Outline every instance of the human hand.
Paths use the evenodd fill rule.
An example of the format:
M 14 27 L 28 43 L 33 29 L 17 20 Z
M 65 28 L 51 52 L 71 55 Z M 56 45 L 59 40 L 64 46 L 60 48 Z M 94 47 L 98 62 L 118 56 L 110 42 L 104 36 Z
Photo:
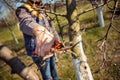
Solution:
M 54 38 L 53 34 L 51 34 L 48 30 L 44 29 L 42 30 L 38 28 L 39 29 L 36 29 L 34 33 L 36 38 L 36 47 L 35 51 L 39 56 L 44 57 L 46 55 L 52 54 L 50 52 L 51 46 L 52 46 L 54 42 Z

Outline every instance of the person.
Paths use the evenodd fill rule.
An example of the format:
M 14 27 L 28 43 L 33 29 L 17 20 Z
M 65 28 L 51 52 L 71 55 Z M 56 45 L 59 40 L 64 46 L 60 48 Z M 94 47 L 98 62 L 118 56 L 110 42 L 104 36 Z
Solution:
M 42 75 L 43 80 L 58 80 L 58 77 L 55 65 L 55 57 L 53 54 L 51 48 L 54 43 L 55 40 L 60 40 L 58 35 L 55 29 L 52 24 L 50 19 L 47 14 L 46 15 L 44 8 L 43 10 L 41 6 L 40 6 L 42 2 L 41 0 L 27 0 L 27 2 L 26 2 L 21 6 L 16 9 L 16 15 L 19 21 L 20 30 L 22 31 L 25 42 L 25 47 L 28 55 L 32 57 L 33 60 L 36 64 L 40 70 L 40 71 Z M 42 60 L 37 58 L 43 58 L 49 55 L 53 55 L 53 56 L 50 57 L 45 60 L 44 68 L 41 64 Z

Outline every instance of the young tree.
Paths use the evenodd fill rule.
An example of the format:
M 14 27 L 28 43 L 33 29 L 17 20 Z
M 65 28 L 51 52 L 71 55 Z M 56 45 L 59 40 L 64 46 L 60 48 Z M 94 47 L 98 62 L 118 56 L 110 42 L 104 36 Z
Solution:
M 92 4 L 93 7 L 97 7 L 96 9 L 98 16 L 98 20 L 100 27 L 104 27 L 105 25 L 104 24 L 103 11 L 103 6 L 98 7 L 99 5 L 103 4 L 103 0 L 99 0 L 95 1 L 96 0 L 90 0 Z
M 69 25 L 69 38 L 71 42 L 74 42 L 72 43 L 77 45 L 76 46 L 72 48 L 72 51 L 76 53 L 79 57 L 72 56 L 74 66 L 76 74 L 77 80 L 93 80 L 93 75 L 92 77 L 91 71 L 87 62 L 87 59 L 84 53 L 84 51 L 82 45 L 82 39 L 81 34 L 79 34 L 80 29 L 80 25 L 79 20 L 77 16 L 78 12 L 77 14 L 76 5 L 76 1 L 74 0 L 66 0 L 66 5 L 67 13 L 66 17 L 68 21 Z M 77 43 L 79 44 L 76 44 Z

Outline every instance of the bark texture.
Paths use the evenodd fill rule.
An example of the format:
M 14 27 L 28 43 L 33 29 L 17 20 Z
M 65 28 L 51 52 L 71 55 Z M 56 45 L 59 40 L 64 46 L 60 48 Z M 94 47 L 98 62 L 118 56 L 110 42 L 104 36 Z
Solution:
M 69 25 L 69 39 L 73 44 L 73 45 L 77 43 L 78 43 L 73 49 L 72 47 L 72 51 L 77 54 L 78 57 L 74 57 L 73 55 L 73 63 L 74 67 L 77 80 L 93 80 L 93 75 L 92 77 L 91 71 L 87 62 L 87 59 L 84 52 L 82 45 L 82 38 L 80 32 L 79 34 L 80 26 L 79 20 L 77 16 L 76 4 L 76 0 L 66 0 L 67 15 L 66 17 L 68 21 Z

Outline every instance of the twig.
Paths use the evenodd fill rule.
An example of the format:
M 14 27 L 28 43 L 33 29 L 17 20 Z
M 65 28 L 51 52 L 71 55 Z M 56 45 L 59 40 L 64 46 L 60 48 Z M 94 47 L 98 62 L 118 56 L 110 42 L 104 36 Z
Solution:
M 82 14 L 86 13 L 93 10 L 97 8 L 105 5 L 111 1 L 107 1 L 109 2 L 102 4 L 95 7 L 93 7 L 87 10 L 85 10 L 78 14 L 77 17 L 78 17 Z
M 98 40 L 99 41 L 103 40 L 102 44 L 100 46 L 100 50 L 103 52 L 103 63 L 102 63 L 100 68 L 96 71 L 94 72 L 97 73 L 103 68 L 103 67 L 106 61 L 106 56 L 105 52 L 106 54 L 105 49 L 105 43 L 107 39 L 108 35 L 109 32 L 111 27 L 112 27 L 112 24 L 116 10 L 118 3 L 118 2 L 119 1 L 115 0 L 115 4 L 113 10 L 114 8 L 114 11 L 111 18 L 109 26 L 105 35 L 102 39 Z M 102 50 L 103 50 L 104 51 L 102 51 Z
M 3 0 L 5 4 L 10 8 L 8 9 L 11 9 L 15 11 L 15 8 L 11 7 L 13 6 L 11 5 L 5 0 Z
M 45 11 L 48 13 L 53 14 L 57 16 L 67 17 L 66 16 L 65 14 L 61 14 L 54 12 L 52 12 L 48 10 Z
M 112 15 L 111 20 L 109 26 L 105 35 L 105 41 L 107 39 L 108 35 L 109 32 L 111 27 L 112 27 L 112 24 L 116 10 L 116 9 L 118 5 L 118 1 L 116 0 L 115 0 L 114 11 Z
M 112 25 L 112 28 L 119 33 L 120 33 L 120 31 L 116 28 L 114 28 L 116 27 Z
M 116 0 L 115 0 L 114 11 L 112 14 L 112 15 L 109 26 L 105 35 L 105 36 L 101 39 L 97 41 L 103 40 L 107 40 L 108 34 L 110 30 L 110 29 L 112 26 L 112 24 L 116 10 L 116 9 L 118 5 L 118 1 Z

